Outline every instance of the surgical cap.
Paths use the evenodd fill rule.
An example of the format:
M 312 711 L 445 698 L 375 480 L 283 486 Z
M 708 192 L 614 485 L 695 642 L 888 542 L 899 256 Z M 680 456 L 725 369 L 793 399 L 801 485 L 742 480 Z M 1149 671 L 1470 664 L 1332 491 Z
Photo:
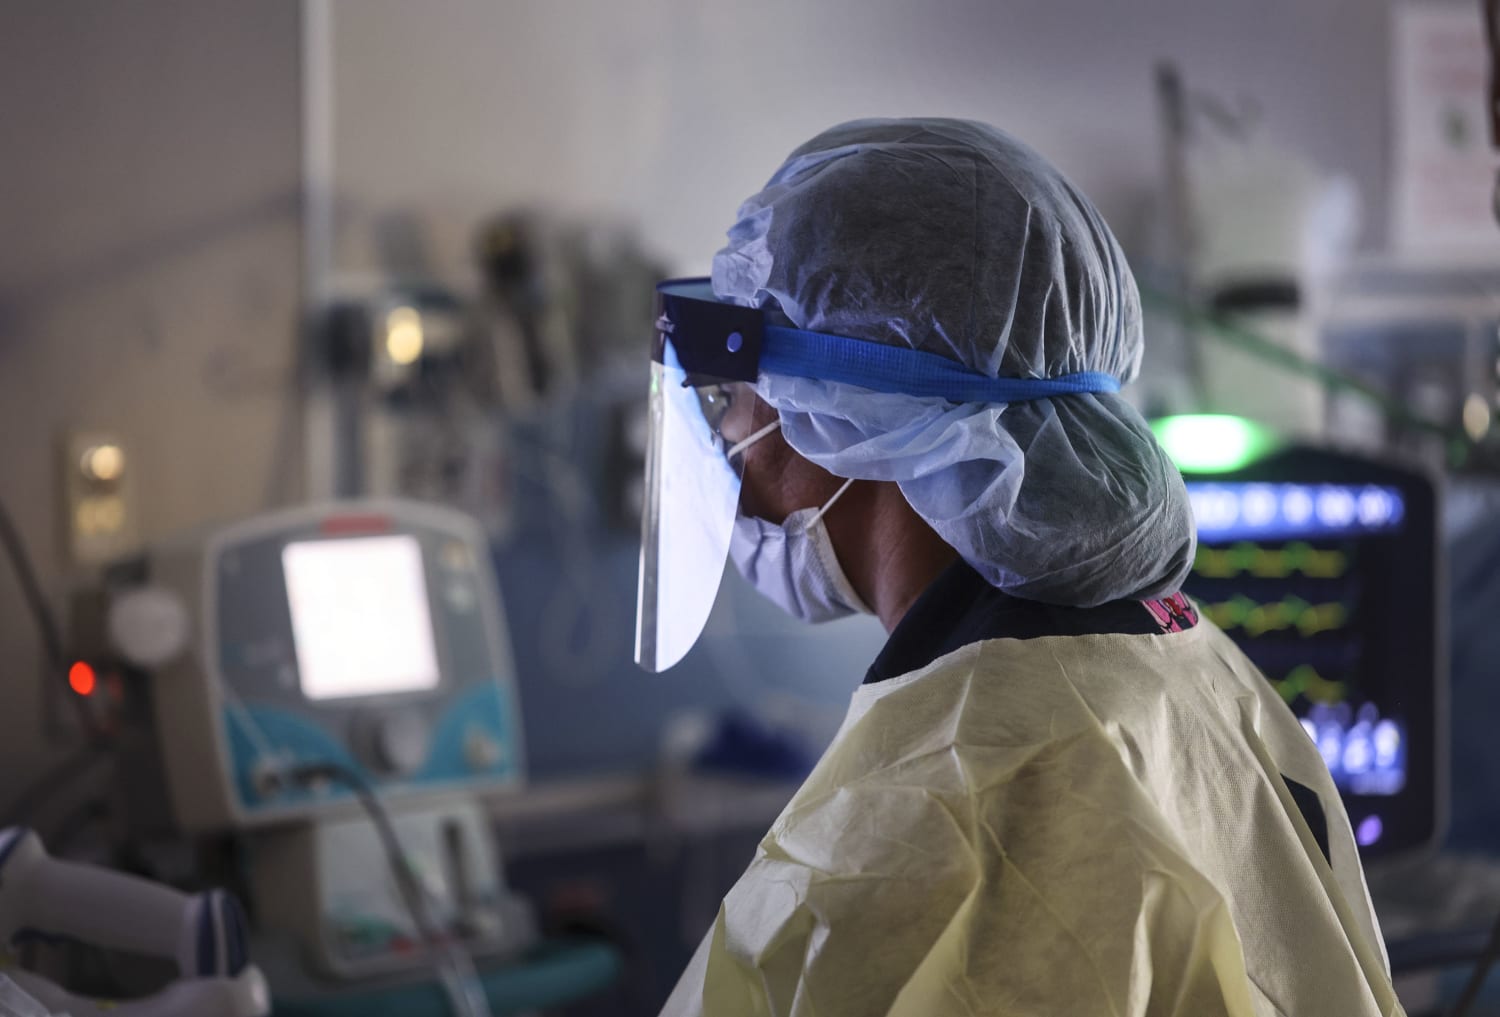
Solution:
M 795 150 L 762 191 L 744 202 L 712 269 L 714 294 L 802 328 L 939 354 L 989 376 L 1039 378 L 1096 370 L 1129 382 L 1139 371 L 1143 339 L 1137 286 L 1115 238 L 1093 205 L 1039 154 L 994 127 L 958 119 L 859 120 L 832 128 Z M 842 477 L 896 482 L 913 509 L 994 586 L 1023 598 L 1086 607 L 1126 597 L 1149 598 L 1176 592 L 1191 566 L 1196 538 L 1184 482 L 1137 411 L 1117 393 L 1080 394 L 1013 404 L 977 404 L 875 392 L 846 384 L 761 373 L 758 394 L 778 411 L 786 441 L 805 458 Z

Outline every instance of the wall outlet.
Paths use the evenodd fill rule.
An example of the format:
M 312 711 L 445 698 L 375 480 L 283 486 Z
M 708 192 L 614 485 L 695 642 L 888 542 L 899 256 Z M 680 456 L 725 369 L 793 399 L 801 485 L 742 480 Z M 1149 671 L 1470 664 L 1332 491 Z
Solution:
M 118 434 L 106 431 L 71 431 L 63 437 L 61 453 L 62 505 L 65 514 L 60 530 L 65 536 L 65 551 L 74 565 L 99 565 L 120 557 L 138 546 L 140 535 L 135 496 L 136 465 L 131 451 Z

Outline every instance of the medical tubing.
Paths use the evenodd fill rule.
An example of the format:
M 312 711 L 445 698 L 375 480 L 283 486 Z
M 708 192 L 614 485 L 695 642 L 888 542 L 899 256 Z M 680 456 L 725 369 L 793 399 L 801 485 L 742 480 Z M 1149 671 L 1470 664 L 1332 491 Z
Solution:
M 471 958 L 461 947 L 449 942 L 433 921 L 425 890 L 396 834 L 388 812 L 374 790 L 361 774 L 351 768 L 335 762 L 320 762 L 293 767 L 288 774 L 297 784 L 304 784 L 324 779 L 333 779 L 345 785 L 353 792 L 373 824 L 407 909 L 421 937 L 436 974 L 457 1017 L 492 1017 Z
M 225 703 L 230 719 L 239 724 L 243 733 L 252 744 L 257 761 L 274 769 L 279 764 L 280 756 L 271 743 L 243 700 L 228 683 L 223 683 L 220 688 L 220 694 Z
M 465 951 L 445 938 L 432 922 L 425 891 L 396 835 L 388 813 L 371 786 L 356 770 L 333 761 L 323 761 L 286 767 L 243 702 L 226 687 L 224 691 L 231 704 L 231 714 L 246 730 L 247 735 L 255 745 L 260 761 L 272 767 L 276 777 L 301 785 L 319 780 L 335 779 L 352 790 L 374 826 L 406 908 L 422 940 L 436 976 L 451 1004 L 456 1017 L 492 1017 L 471 959 Z

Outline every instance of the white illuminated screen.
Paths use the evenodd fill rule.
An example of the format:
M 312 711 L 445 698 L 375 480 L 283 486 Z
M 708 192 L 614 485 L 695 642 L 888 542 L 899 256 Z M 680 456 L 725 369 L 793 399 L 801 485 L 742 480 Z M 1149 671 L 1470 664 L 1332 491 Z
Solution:
M 420 546 L 416 538 L 408 536 L 378 537 L 293 543 L 284 548 L 282 557 L 302 691 L 310 699 L 375 695 L 434 688 L 439 674 Z

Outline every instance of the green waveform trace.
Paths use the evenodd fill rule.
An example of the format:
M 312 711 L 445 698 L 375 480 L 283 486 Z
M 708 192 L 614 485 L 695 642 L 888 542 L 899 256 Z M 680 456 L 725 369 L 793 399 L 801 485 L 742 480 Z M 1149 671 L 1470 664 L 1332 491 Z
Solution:
M 1315 579 L 1336 579 L 1345 575 L 1349 568 L 1349 556 L 1343 551 L 1318 549 L 1298 540 L 1278 549 L 1262 547 L 1250 542 L 1240 542 L 1226 548 L 1199 547 L 1195 562 L 1195 571 L 1205 578 L 1224 579 L 1247 575 L 1259 578 L 1284 579 L 1296 574 Z
M 1249 637 L 1294 629 L 1306 638 L 1341 629 L 1348 621 L 1348 609 L 1342 602 L 1332 602 L 1313 605 L 1300 597 L 1289 596 L 1279 601 L 1259 603 L 1243 595 L 1237 595 L 1226 601 L 1204 605 L 1204 613 L 1223 630 L 1240 629 Z
M 1335 704 L 1344 700 L 1346 692 L 1344 683 L 1324 678 L 1313 666 L 1304 664 L 1292 669 L 1284 678 L 1271 682 L 1288 705 L 1295 701 L 1299 695 L 1314 703 Z

